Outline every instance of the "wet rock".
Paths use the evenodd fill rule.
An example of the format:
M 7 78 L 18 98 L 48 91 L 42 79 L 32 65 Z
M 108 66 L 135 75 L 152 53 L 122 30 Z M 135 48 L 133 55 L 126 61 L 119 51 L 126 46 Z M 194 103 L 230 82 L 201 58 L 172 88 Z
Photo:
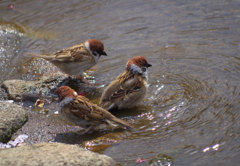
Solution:
M 115 131 L 114 133 L 107 133 L 101 136 L 99 136 L 95 139 L 88 140 L 81 143 L 83 148 L 90 150 L 94 152 L 103 152 L 109 147 L 118 144 L 122 141 L 121 139 L 121 135 L 123 131 L 123 130 L 119 132 Z
M 135 162 L 136 162 L 138 166 L 172 166 L 174 159 L 171 157 L 164 154 L 159 154 L 159 155 L 146 159 L 145 159 L 138 157 Z
M 12 99 L 16 101 L 21 99 L 23 94 L 28 92 L 32 89 L 33 89 L 35 82 L 31 81 L 15 80 L 7 80 L 3 82 L 2 87 L 3 88 L 6 90 L 9 96 L 9 99 Z
M 149 161 L 148 166 L 171 166 L 174 160 L 173 158 L 164 154 L 160 154 L 154 157 L 154 158 Z
M 49 166 L 56 165 L 75 166 L 73 165 L 86 166 L 90 165 L 99 166 L 114 166 L 116 165 L 115 161 L 111 158 L 107 156 L 88 151 L 75 145 L 70 145 L 59 143 L 41 143 L 29 146 L 24 146 L 15 148 L 7 149 L 0 150 L 0 165 L 4 165 L 13 166 L 17 165 L 34 166 L 40 165 Z
M 28 118 L 26 110 L 24 110 L 21 106 L 14 104 L 8 102 L 0 101 L 0 142 L 6 142 L 10 140 L 13 133 L 24 125 Z
M 1 87 L 6 90 L 9 99 L 11 99 L 15 101 L 29 100 L 34 102 L 42 96 L 47 95 L 53 91 L 56 87 L 56 85 L 60 82 L 60 78 L 61 76 L 57 75 L 59 76 L 51 76 L 47 77 L 45 76 L 41 77 L 36 81 L 31 81 L 17 80 L 8 80 L 4 81 Z
M 0 88 L 0 100 L 8 100 L 8 95 L 4 89 L 2 88 Z
M 67 78 L 63 75 L 56 74 L 56 75 L 47 76 L 43 76 L 38 79 L 38 80 L 34 81 L 30 81 L 18 80 L 19 79 L 13 80 L 7 80 L 2 83 L 1 87 L 5 90 L 8 95 L 8 99 L 16 101 L 20 101 L 27 102 L 27 101 L 36 102 L 37 99 L 51 99 L 57 88 L 57 87 L 66 85 L 69 86 L 75 90 L 79 92 L 83 92 L 92 93 L 96 92 L 97 87 L 93 85 L 88 85 L 84 83 L 82 83 L 79 79 L 71 78 Z

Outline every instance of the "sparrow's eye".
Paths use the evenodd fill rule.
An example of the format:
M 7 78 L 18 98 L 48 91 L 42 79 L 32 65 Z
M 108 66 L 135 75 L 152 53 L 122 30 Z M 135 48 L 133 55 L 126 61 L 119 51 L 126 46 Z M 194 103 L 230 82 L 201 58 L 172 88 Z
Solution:
M 147 68 L 146 67 L 142 67 L 142 71 L 145 72 L 146 72 Z

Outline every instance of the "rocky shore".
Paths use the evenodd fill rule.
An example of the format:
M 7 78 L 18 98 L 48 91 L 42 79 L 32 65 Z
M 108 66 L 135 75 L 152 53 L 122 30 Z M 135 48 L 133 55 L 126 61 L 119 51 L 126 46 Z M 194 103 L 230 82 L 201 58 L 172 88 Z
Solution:
M 54 115 L 55 108 L 51 109 L 50 103 L 57 103 L 57 98 L 55 94 L 56 87 L 63 85 L 68 85 L 70 84 L 76 88 L 82 89 L 84 88 L 84 91 L 94 91 L 95 87 L 85 87 L 77 80 L 69 78 L 65 79 L 60 75 L 59 76 L 43 77 L 36 81 L 10 80 L 4 81 L 1 86 L 1 96 L 5 97 L 0 102 L 0 146 L 0 165 L 6 165 L 10 166 L 17 165 L 30 165 L 28 166 L 42 165 L 46 166 L 51 165 L 104 165 L 108 166 L 116 165 L 115 161 L 110 157 L 89 151 L 76 145 L 71 145 L 63 143 L 55 143 L 60 141 L 54 141 L 59 137 L 57 133 L 61 130 L 66 132 L 66 128 L 59 119 L 58 115 Z M 39 108 L 33 104 L 38 99 L 44 100 L 45 105 L 50 106 L 48 107 Z M 36 107 L 36 112 L 28 111 L 34 107 Z
M 59 165 L 72 166 L 76 165 L 87 166 L 91 165 L 98 166 L 112 166 L 116 165 L 115 161 L 111 158 L 105 155 L 101 155 L 93 152 L 88 151 L 75 145 L 71 145 L 60 143 L 40 143 L 29 146 L 25 146 L 14 148 L 7 149 L 3 150 L 0 150 L 0 165 L 4 165 L 13 166 L 18 165 L 37 166 L 41 165 L 48 166 Z

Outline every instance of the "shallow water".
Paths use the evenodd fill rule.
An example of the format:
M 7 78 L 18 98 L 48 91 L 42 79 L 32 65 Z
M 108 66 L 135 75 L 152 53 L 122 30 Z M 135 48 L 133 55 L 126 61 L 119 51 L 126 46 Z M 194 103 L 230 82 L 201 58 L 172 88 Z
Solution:
M 26 1 L 11 1 L 0 1 L 0 55 L 1 61 L 0 82 L 12 78 L 31 80 L 37 76 L 58 71 L 49 63 L 41 59 L 31 64 L 31 59 L 26 56 L 26 52 L 41 53 L 51 53 L 56 51 L 84 41 L 90 38 L 97 38 L 104 42 L 108 57 L 102 57 L 99 63 L 91 69 L 90 75 L 94 75 L 97 83 L 106 85 L 124 70 L 127 60 L 138 55 L 145 56 L 149 63 L 153 65 L 149 70 L 149 91 L 145 100 L 136 108 L 115 113 L 115 115 L 132 123 L 136 129 L 131 131 L 119 130 L 105 137 L 114 138 L 121 141 L 96 151 L 110 156 L 121 165 L 133 165 L 138 157 L 145 158 L 150 158 L 159 154 L 164 154 L 174 159 L 173 165 L 181 166 L 188 165 L 236 165 L 240 162 L 239 153 L 239 117 L 240 97 L 239 93 L 240 57 L 239 53 L 240 47 L 240 2 L 232 0 L 204 1 L 165 0 L 159 1 L 154 0 L 146 1 L 142 0 L 134 1 L 79 1 L 75 0 L 69 1 Z M 55 141 L 70 143 L 83 143 L 71 135 L 63 136 L 57 135 Z M 99 133 L 89 135 L 89 140 L 98 137 Z M 14 9 L 7 9 L 9 4 L 13 4 Z M 85 142 L 88 137 L 84 136 Z

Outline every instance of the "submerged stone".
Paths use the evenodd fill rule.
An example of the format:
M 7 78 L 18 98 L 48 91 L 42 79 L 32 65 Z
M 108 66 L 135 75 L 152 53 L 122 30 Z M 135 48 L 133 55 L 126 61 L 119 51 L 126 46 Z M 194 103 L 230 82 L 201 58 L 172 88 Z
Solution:
M 15 148 L 7 149 L 0 150 L 0 165 L 4 165 L 13 166 L 17 165 L 34 166 L 42 165 L 47 166 L 60 165 L 71 166 L 75 165 L 88 166 L 88 165 L 95 166 L 114 166 L 116 165 L 115 161 L 111 158 L 107 156 L 88 151 L 76 145 L 71 145 L 60 143 L 41 143 L 29 146 L 24 146 Z

